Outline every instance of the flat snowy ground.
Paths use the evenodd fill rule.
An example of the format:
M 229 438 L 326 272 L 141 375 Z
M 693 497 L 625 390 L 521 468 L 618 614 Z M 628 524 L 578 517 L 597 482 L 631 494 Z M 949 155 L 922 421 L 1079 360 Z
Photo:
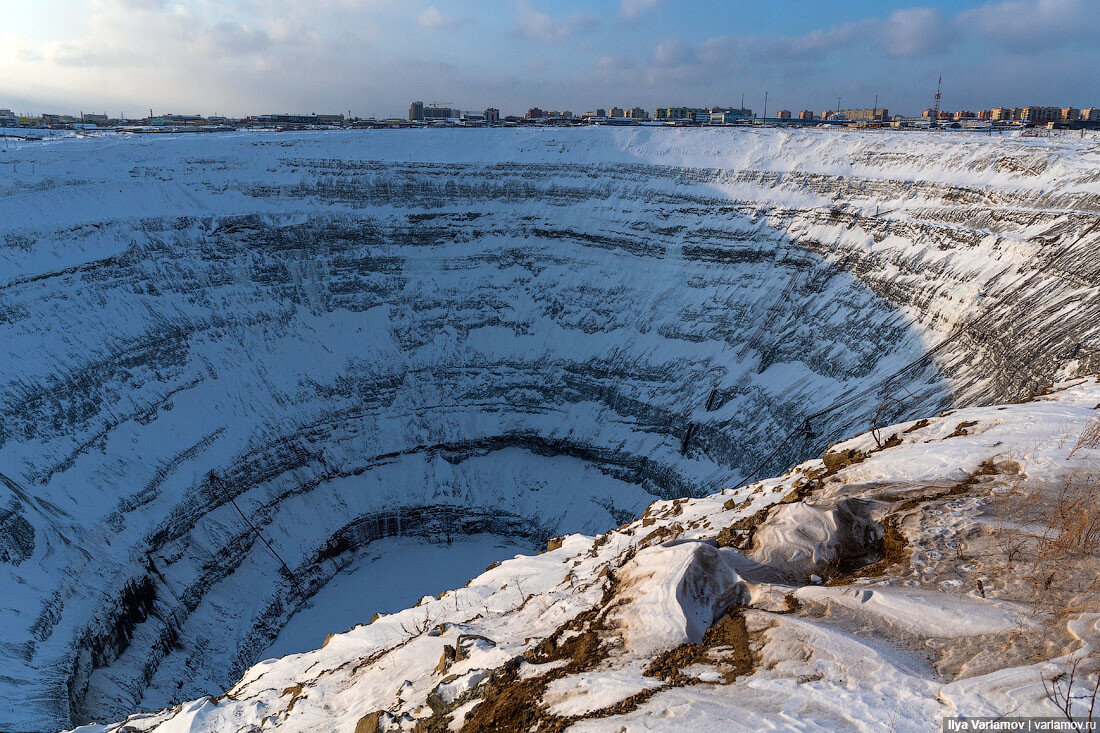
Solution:
M 422 597 L 460 586 L 492 564 L 533 550 L 529 545 L 493 535 L 472 535 L 456 539 L 450 544 L 426 543 L 420 538 L 383 538 L 372 543 L 346 568 L 330 580 L 310 601 L 307 607 L 295 613 L 261 657 L 265 659 L 308 651 L 317 647 L 328 634 L 341 632 L 363 622 L 377 612 L 391 613 L 413 605 Z

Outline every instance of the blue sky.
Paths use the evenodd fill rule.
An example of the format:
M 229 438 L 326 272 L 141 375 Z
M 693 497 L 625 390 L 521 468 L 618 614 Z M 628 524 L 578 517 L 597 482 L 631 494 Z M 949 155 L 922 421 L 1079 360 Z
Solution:
M 1023 104 L 1100 106 L 1100 0 L 964 0 L 915 3 L 879 0 L 343 0 L 0 0 L 0 106 L 20 111 L 96 111 L 137 116 L 148 112 L 244 114 L 283 111 L 336 111 L 383 116 L 404 114 L 411 99 L 448 101 L 466 110 L 497 106 L 508 114 L 533 106 L 578 112 L 601 106 L 713 105 L 745 103 L 759 112 L 769 91 L 769 109 L 822 109 L 836 106 L 871 106 L 876 98 L 893 112 L 915 113 L 930 105 L 938 74 L 944 74 L 944 107 L 952 110 Z

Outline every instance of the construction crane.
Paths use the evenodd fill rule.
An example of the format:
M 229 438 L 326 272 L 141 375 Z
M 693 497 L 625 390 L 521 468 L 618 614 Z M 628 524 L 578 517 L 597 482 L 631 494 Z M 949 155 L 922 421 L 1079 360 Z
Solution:
M 940 109 L 941 97 L 942 73 L 938 78 L 937 88 L 934 99 L 932 119 L 933 123 L 938 120 Z
M 433 108 L 438 108 L 442 106 L 448 106 L 454 104 L 450 101 L 432 101 L 429 106 Z

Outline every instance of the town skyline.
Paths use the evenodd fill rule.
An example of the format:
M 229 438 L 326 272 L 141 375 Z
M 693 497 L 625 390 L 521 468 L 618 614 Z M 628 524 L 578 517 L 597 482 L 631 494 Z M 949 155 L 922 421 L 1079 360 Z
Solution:
M 242 0 L 217 6 L 195 0 L 46 0 L 9 14 L 0 38 L 0 105 L 21 112 L 63 111 L 141 117 L 153 110 L 236 117 L 263 112 L 338 112 L 360 117 L 402 117 L 412 97 L 475 109 L 491 107 L 520 112 L 531 107 L 588 109 L 615 103 L 651 108 L 672 104 L 740 105 L 762 109 L 765 91 L 773 108 L 825 110 L 836 106 L 868 108 L 878 103 L 911 116 L 930 106 L 941 73 L 945 108 L 983 110 L 1006 104 L 1091 105 L 1100 102 L 1100 84 L 1087 61 L 1100 49 L 1100 4 L 1079 0 L 1007 0 L 923 3 L 854 1 L 840 6 L 793 0 L 766 8 L 707 0 L 490 1 L 456 0 L 445 5 L 419 0 L 325 0 L 305 8 L 288 0 Z
M 702 126 L 754 125 L 761 124 L 913 128 L 952 128 L 981 129 L 1042 126 L 1051 129 L 1100 129 L 1100 107 L 1002 106 L 990 109 L 953 111 L 942 107 L 938 91 L 933 106 L 922 111 L 919 117 L 891 114 L 887 107 L 870 107 L 825 109 L 819 114 L 813 110 L 774 109 L 769 117 L 767 106 L 759 113 L 746 107 L 718 107 L 678 106 L 653 108 L 652 113 L 642 107 L 609 107 L 580 112 L 531 108 L 521 115 L 503 114 L 499 108 L 490 107 L 480 111 L 441 106 L 417 100 L 410 103 L 407 117 L 363 118 L 337 113 L 268 113 L 241 117 L 165 114 L 136 118 L 112 117 L 104 113 L 17 115 L 7 108 L 0 108 L 0 131 L 11 128 L 94 129 L 143 132 L 210 131 L 250 128 L 291 129 L 316 128 L 358 128 L 440 126 L 480 127 L 523 124 L 575 125 L 580 124 Z

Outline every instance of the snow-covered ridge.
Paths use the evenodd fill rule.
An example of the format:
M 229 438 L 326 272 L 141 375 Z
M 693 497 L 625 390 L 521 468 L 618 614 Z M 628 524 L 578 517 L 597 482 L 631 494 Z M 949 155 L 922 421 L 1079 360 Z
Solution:
M 0 241 L 0 339 L 5 345 L 0 397 L 0 581 L 9 596 L 0 625 L 0 729 L 42 730 L 158 706 L 222 689 L 253 663 L 292 612 L 364 547 L 379 537 L 495 533 L 536 543 L 567 531 L 599 532 L 633 517 L 653 499 L 703 495 L 735 482 L 778 447 L 766 471 L 775 472 L 866 426 L 883 395 L 867 393 L 801 430 L 802 417 L 886 379 L 953 335 L 948 345 L 896 378 L 888 420 L 1015 397 L 1049 380 L 1097 368 L 1099 154 L 1089 141 L 771 131 L 591 129 L 217 135 L 0 144 Z
M 926 731 L 936 729 L 944 716 L 1059 715 L 1043 686 L 1081 660 L 1078 684 L 1088 686 L 1100 633 L 1100 599 L 1087 570 L 1097 567 L 1096 542 L 1086 551 L 1033 559 L 1026 545 L 1016 557 L 1003 551 L 1009 530 L 999 512 L 1007 501 L 1040 508 L 1083 480 L 1094 512 L 1100 446 L 1074 442 L 1100 419 L 1100 378 L 1057 385 L 1051 393 L 1022 404 L 960 410 L 884 428 L 831 447 L 823 457 L 796 466 L 783 475 L 701 498 L 654 502 L 639 519 L 597 536 L 570 535 L 552 540 L 546 553 L 507 560 L 455 590 L 332 636 L 316 651 L 261 662 L 226 692 L 82 732 L 262 730 L 298 731 L 489 730 L 651 731 L 792 729 Z M 1039 584 L 1026 579 L 1038 562 Z M 789 532 L 792 513 L 804 519 Z

